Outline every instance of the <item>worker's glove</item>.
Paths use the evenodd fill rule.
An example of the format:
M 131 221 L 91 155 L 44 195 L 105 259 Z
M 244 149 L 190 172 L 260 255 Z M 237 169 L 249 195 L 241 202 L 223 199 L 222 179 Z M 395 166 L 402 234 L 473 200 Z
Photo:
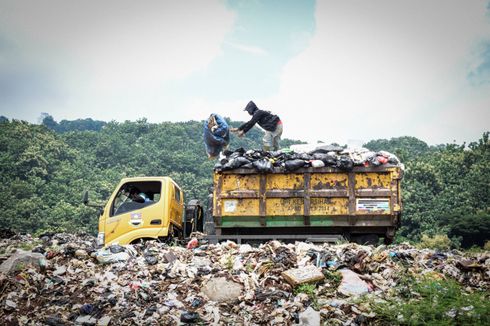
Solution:
M 240 130 L 237 128 L 230 128 L 229 130 L 234 133 L 238 132 Z
M 243 137 L 245 133 L 241 130 L 240 129 L 237 133 L 238 137 Z

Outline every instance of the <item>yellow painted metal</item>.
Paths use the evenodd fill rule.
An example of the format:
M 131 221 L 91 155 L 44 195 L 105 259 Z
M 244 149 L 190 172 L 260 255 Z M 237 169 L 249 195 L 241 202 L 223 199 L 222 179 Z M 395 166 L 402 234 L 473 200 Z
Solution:
M 331 189 L 344 190 L 348 188 L 348 177 L 346 173 L 312 173 L 311 175 L 310 188 L 315 190 L 320 189 Z
M 215 172 L 214 177 L 214 185 L 213 212 L 214 216 L 247 217 L 256 216 L 273 217 L 302 216 L 306 213 L 312 216 L 382 215 L 389 215 L 401 211 L 400 182 L 401 173 L 399 168 L 384 168 L 377 171 L 360 169 L 352 171 L 354 184 L 349 186 L 349 173 L 336 170 L 320 170 L 310 169 L 300 173 L 270 173 L 263 175 L 256 173 L 223 173 Z M 360 197 L 369 200 L 365 205 L 372 206 L 357 210 L 357 201 Z M 265 193 L 260 193 L 260 178 L 265 178 Z M 310 180 L 308 189 L 305 189 L 305 179 L 308 175 Z M 353 203 L 354 211 L 349 211 L 349 203 Z M 309 209 L 305 210 L 304 203 L 309 203 Z M 264 210 L 261 215 L 261 206 Z
M 310 198 L 310 215 L 313 216 L 338 215 L 348 215 L 348 198 Z
M 381 188 L 389 189 L 391 180 L 391 173 L 375 173 L 369 172 L 371 173 L 357 173 L 355 176 L 355 189 L 383 189 Z
M 299 215 L 303 215 L 304 206 L 304 202 L 302 198 L 270 198 L 266 200 L 266 216 L 280 216 Z
M 288 189 L 289 190 L 293 189 L 296 190 L 304 188 L 304 178 L 303 174 L 289 173 L 291 174 L 271 174 L 267 175 L 266 188 L 268 190 Z
M 156 238 L 168 235 L 171 224 L 177 227 L 182 227 L 184 204 L 184 200 L 182 192 L 176 183 L 170 177 L 137 177 L 122 179 L 107 202 L 103 213 L 99 219 L 99 232 L 105 233 L 105 245 L 116 244 L 128 244 L 140 238 Z M 132 210 L 124 213 L 111 216 L 111 213 L 115 198 L 121 188 L 128 183 L 142 182 L 157 181 L 161 183 L 161 190 L 159 200 L 152 204 L 139 209 Z M 180 190 L 180 201 L 176 197 L 176 189 Z M 161 224 L 152 224 L 152 220 L 161 220 Z M 135 220 L 142 221 L 135 224 Z
M 246 216 L 255 215 L 255 216 L 259 215 L 259 203 L 257 199 L 223 199 L 222 201 L 223 205 L 222 209 L 223 215 L 232 216 Z
M 224 192 L 246 190 L 254 190 L 259 191 L 260 182 L 259 175 L 231 175 L 223 175 L 223 180 L 222 191 Z

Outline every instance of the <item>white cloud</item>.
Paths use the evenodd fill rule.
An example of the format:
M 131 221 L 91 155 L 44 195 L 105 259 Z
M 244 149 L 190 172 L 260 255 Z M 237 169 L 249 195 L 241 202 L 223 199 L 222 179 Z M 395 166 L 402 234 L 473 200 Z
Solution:
M 234 48 L 244 52 L 249 53 L 255 55 L 266 55 L 267 53 L 267 51 L 259 47 L 248 45 L 238 43 L 230 42 L 226 42 L 226 43 Z
M 54 114 L 56 118 L 79 118 L 82 110 L 86 110 L 86 115 L 103 119 L 130 119 L 160 110 L 167 98 L 167 94 L 162 94 L 162 85 L 168 81 L 183 78 L 207 66 L 221 51 L 221 46 L 225 36 L 233 26 L 234 15 L 220 0 L 152 1 L 137 2 L 128 0 L 96 1 L 75 1 L 56 0 L 42 1 L 33 0 L 29 1 L 9 1 L 2 3 L 0 14 L 0 29 L 3 34 L 14 40 L 23 53 L 30 53 L 30 60 L 46 68 L 55 76 L 61 90 L 62 97 L 58 103 L 45 103 L 46 108 L 38 108 Z
M 345 143 L 350 139 L 366 140 L 404 135 L 416 136 L 431 143 L 477 139 L 483 130 L 490 130 L 490 89 L 468 90 L 467 69 L 474 57 L 472 51 L 483 38 L 490 38 L 490 30 L 486 15 L 486 1 L 461 2 L 444 0 L 427 2 L 397 1 L 381 1 L 318 1 L 316 12 L 316 32 L 308 48 L 284 66 L 279 94 L 271 98 L 258 100 L 257 104 L 278 111 L 285 123 L 285 136 L 313 141 L 320 140 Z

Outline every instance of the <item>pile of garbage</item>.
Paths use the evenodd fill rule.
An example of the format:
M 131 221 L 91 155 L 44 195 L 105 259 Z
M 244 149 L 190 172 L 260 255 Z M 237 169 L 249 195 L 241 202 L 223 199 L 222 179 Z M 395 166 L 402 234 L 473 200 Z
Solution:
M 366 302 L 357 298 L 368 295 L 382 301 L 393 295 L 391 289 L 403 281 L 403 275 L 424 276 L 455 279 L 469 291 L 480 289 L 488 290 L 490 283 L 490 252 L 466 254 L 457 251 L 438 252 L 428 249 L 417 249 L 407 244 L 392 246 L 364 246 L 350 243 L 317 245 L 303 242 L 286 244 L 273 240 L 255 247 L 248 244 L 239 245 L 230 241 L 219 244 L 209 244 L 194 238 L 188 247 L 149 241 L 139 244 L 123 246 L 114 245 L 100 249 L 96 249 L 95 238 L 87 235 L 51 234 L 36 239 L 24 234 L 0 240 L 0 320 L 7 325 L 43 324 L 56 326 L 63 325 L 172 325 L 185 324 L 224 325 L 317 325 L 328 320 L 328 325 L 362 325 L 376 322 L 377 315 Z
M 214 167 L 214 171 L 226 171 L 240 168 L 245 169 L 254 169 L 258 172 L 262 173 L 279 172 L 291 172 L 303 168 L 311 167 L 315 168 L 330 167 L 337 168 L 344 171 L 351 171 L 355 166 L 372 167 L 377 167 L 383 165 L 399 166 L 404 168 L 400 161 L 394 154 L 384 151 L 373 152 L 365 148 L 358 148 L 352 149 L 329 145 L 320 145 L 309 151 L 295 151 L 290 149 L 286 149 L 277 151 L 246 150 L 242 148 L 231 151 L 227 150 L 222 152 L 217 162 Z

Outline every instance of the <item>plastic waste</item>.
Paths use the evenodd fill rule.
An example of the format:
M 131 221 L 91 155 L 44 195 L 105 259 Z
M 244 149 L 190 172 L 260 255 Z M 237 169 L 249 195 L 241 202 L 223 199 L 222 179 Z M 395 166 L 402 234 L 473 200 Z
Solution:
M 185 311 L 181 314 L 180 321 L 184 323 L 197 323 L 199 320 L 199 315 L 198 313 Z
M 305 161 L 300 159 L 295 159 L 293 160 L 289 160 L 285 162 L 285 169 L 288 171 L 294 171 L 305 166 Z
M 126 261 L 130 259 L 130 255 L 128 252 L 124 251 L 120 252 L 121 251 L 117 251 L 117 253 L 112 253 L 109 246 L 109 248 L 103 248 L 96 252 L 95 256 L 98 262 L 102 263 L 103 264 L 108 264 L 113 263 L 122 262 Z
M 286 244 L 279 241 L 269 241 L 260 245 L 240 244 L 230 241 L 222 243 L 201 245 L 193 250 L 156 241 L 150 241 L 121 247 L 125 250 L 114 254 L 105 248 L 109 255 L 128 254 L 131 258 L 121 264 L 98 264 L 95 237 L 88 235 L 51 234 L 45 243 L 28 235 L 20 235 L 7 239 L 0 239 L 0 258 L 5 262 L 16 254 L 15 248 L 22 246 L 41 246 L 53 255 L 45 271 L 27 265 L 11 274 L 0 274 L 0 318 L 5 324 L 62 325 L 127 325 L 131 324 L 166 325 L 182 324 L 231 325 L 259 324 L 264 325 L 289 325 L 300 321 L 300 317 L 318 315 L 307 308 L 320 307 L 320 324 L 349 325 L 380 325 L 384 321 L 376 315 L 369 302 L 407 300 L 399 290 L 406 289 L 407 283 L 402 274 L 442 282 L 448 278 L 458 283 L 464 293 L 477 293 L 490 287 L 490 252 L 462 252 L 455 250 L 418 249 L 407 243 L 376 247 L 352 243 L 332 244 L 321 244 L 298 242 Z M 297 282 L 306 279 L 312 282 L 303 288 L 309 290 L 317 302 L 314 306 L 310 296 L 297 290 Z M 73 251 L 67 247 L 94 253 L 83 260 L 63 253 Z M 457 310 L 458 315 L 475 313 L 476 308 L 468 304 Z M 155 257 L 159 262 L 150 267 L 146 257 Z M 324 280 L 318 282 L 303 276 L 312 276 L 312 272 Z M 358 293 L 368 293 L 366 300 L 357 300 Z M 296 282 L 288 280 L 286 275 L 292 271 Z
M 343 155 L 338 159 L 337 163 L 337 167 L 342 170 L 346 171 L 350 171 L 353 169 L 354 165 L 353 161 L 352 160 L 349 156 Z
M 347 296 L 360 295 L 364 294 L 369 292 L 369 288 L 367 283 L 360 278 L 356 273 L 348 269 L 340 269 L 340 273 L 342 274 L 342 280 L 340 285 L 338 289 L 338 292 L 343 294 Z
M 94 310 L 94 306 L 91 304 L 84 304 L 80 309 L 81 314 L 83 315 L 87 315 L 91 314 Z
M 154 265 L 158 263 L 158 259 L 155 256 L 151 255 L 146 255 L 145 257 L 145 261 L 146 261 L 148 265 Z
M 192 238 L 187 244 L 187 249 L 192 249 L 196 248 L 199 244 L 199 242 L 197 238 Z
M 263 173 L 267 173 L 272 172 L 273 169 L 272 164 L 269 160 L 264 158 L 265 159 L 256 160 L 258 161 L 253 162 L 253 165 L 257 171 Z
M 314 168 L 318 168 L 326 166 L 325 165 L 325 163 L 323 161 L 319 160 L 313 160 L 310 162 L 312 167 Z

